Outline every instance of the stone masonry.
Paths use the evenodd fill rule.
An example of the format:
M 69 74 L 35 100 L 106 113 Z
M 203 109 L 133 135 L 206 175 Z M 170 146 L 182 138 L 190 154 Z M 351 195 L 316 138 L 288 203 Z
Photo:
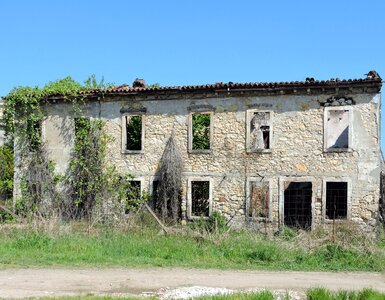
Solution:
M 107 161 L 116 166 L 121 173 L 130 173 L 140 182 L 142 190 L 151 193 L 152 181 L 157 178 L 159 163 L 167 140 L 173 134 L 184 161 L 182 206 L 183 218 L 188 221 L 193 218 L 193 202 L 197 201 L 191 194 L 191 180 L 208 180 L 210 185 L 210 212 L 219 211 L 236 227 L 253 227 L 275 231 L 282 225 L 295 226 L 298 220 L 299 227 L 312 228 L 322 224 L 330 224 L 334 218 L 338 222 L 354 221 L 370 232 L 374 229 L 378 220 L 380 172 L 380 102 L 381 78 L 373 71 L 366 79 L 316 81 L 310 77 L 304 82 L 237 84 L 230 83 L 200 86 L 147 88 L 143 87 L 115 87 L 103 93 L 97 90 L 87 94 L 88 100 L 84 115 L 91 118 L 100 118 L 106 122 L 106 129 L 113 139 L 108 146 Z M 46 117 L 43 123 L 43 136 L 52 160 L 56 163 L 56 171 L 64 173 L 68 166 L 74 142 L 74 122 L 72 106 L 58 97 L 49 99 L 44 107 Z M 211 117 L 210 123 L 211 149 L 196 153 L 189 148 L 191 117 L 193 113 L 208 113 Z M 142 150 L 129 152 L 124 150 L 124 115 L 142 115 Z M 261 128 L 259 143 L 253 144 L 263 148 L 255 151 L 248 149 L 256 126 Z M 265 203 L 251 204 L 253 192 L 264 199 Z M 264 206 L 263 213 L 251 213 L 251 208 Z M 250 120 L 254 115 L 264 119 L 252 125 Z M 250 189 L 261 185 L 265 187 L 261 195 L 259 189 Z M 330 120 L 338 123 L 334 129 Z

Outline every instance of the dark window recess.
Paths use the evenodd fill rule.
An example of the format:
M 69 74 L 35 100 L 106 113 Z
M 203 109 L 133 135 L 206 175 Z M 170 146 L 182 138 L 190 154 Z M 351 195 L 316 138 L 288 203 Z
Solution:
M 126 135 L 127 133 L 126 140 L 126 150 L 130 150 L 135 151 L 142 150 L 142 115 L 135 115 L 131 116 L 126 116 Z
M 153 209 L 157 208 L 159 205 L 159 196 L 158 192 L 159 182 L 158 180 L 154 180 L 152 184 L 151 198 L 150 199 L 149 206 Z
M 347 219 L 347 182 L 326 182 L 326 217 L 329 219 Z
M 141 201 L 141 181 L 133 180 L 129 182 L 127 186 L 127 200 L 125 209 L 125 213 L 129 213 L 130 210 L 139 206 Z
M 269 214 L 269 186 L 268 182 L 250 182 L 249 198 L 249 206 L 248 217 L 255 217 L 268 218 Z
M 271 128 L 270 119 L 270 112 L 254 112 L 251 119 L 250 124 L 250 133 L 249 131 L 250 137 L 250 150 L 257 150 L 270 149 L 270 126 Z
M 291 182 L 285 184 L 284 201 L 284 224 L 287 226 L 304 229 L 310 229 L 311 226 L 312 216 L 311 204 L 312 200 L 312 182 Z
M 192 114 L 192 150 L 209 150 L 210 148 L 210 129 L 211 115 L 209 114 Z
M 191 195 L 192 207 L 191 214 L 194 216 L 204 216 L 208 217 L 209 215 L 209 209 L 210 187 L 210 182 L 208 181 L 192 181 L 191 184 Z

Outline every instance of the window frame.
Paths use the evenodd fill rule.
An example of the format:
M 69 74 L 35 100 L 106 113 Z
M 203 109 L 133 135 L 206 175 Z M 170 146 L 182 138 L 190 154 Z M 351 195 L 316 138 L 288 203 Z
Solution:
M 121 124 L 122 128 L 121 133 L 121 150 L 122 154 L 139 154 L 144 153 L 145 130 L 145 123 L 146 117 L 145 112 L 136 111 L 134 112 L 121 113 Z M 141 128 L 141 149 L 139 150 L 131 150 L 127 149 L 127 117 L 132 117 L 135 116 L 141 116 Z
M 160 180 L 160 176 L 158 175 L 153 175 L 155 176 L 150 176 L 149 184 L 149 188 L 148 193 L 150 197 L 150 201 L 152 204 L 153 198 L 152 200 L 154 189 L 153 191 L 154 186 L 154 182 L 156 182 L 157 181 L 159 185 Z M 153 208 L 152 206 L 151 208 Z
M 260 221 L 264 221 L 271 222 L 272 220 L 272 205 L 273 201 L 272 190 L 272 182 L 271 178 L 265 178 L 257 177 L 251 176 L 253 177 L 247 177 L 246 185 L 246 189 L 245 210 L 245 216 L 247 221 L 251 222 Z M 250 192 L 251 182 L 263 182 L 268 184 L 269 194 L 269 203 L 268 216 L 266 217 L 250 217 L 249 215 L 250 203 Z
M 128 182 L 135 181 L 139 181 L 140 183 L 140 197 L 143 197 L 144 185 L 144 181 L 145 181 L 143 177 L 132 177 L 134 178 L 129 178 L 125 180 Z M 130 214 L 126 212 L 126 203 L 128 199 L 124 198 L 121 201 L 123 207 L 123 211 L 125 215 Z
M 323 148 L 324 152 L 352 152 L 353 134 L 352 136 L 353 128 L 353 111 L 351 106 L 327 106 L 329 107 L 324 107 L 324 116 L 323 137 Z M 328 148 L 327 145 L 327 139 L 329 130 L 327 124 L 328 120 L 328 115 L 329 111 L 333 111 L 334 110 L 341 110 L 348 111 L 349 114 L 348 119 L 348 147 L 346 148 Z
M 312 219 L 310 229 L 313 229 L 316 222 L 316 208 L 317 190 L 317 186 L 315 177 L 309 176 L 281 176 L 278 181 L 279 187 L 278 207 L 279 221 L 279 225 L 285 226 L 284 215 L 285 215 L 284 208 L 284 204 L 285 196 L 284 198 L 285 190 L 285 184 L 292 182 L 310 182 L 312 185 L 311 209 Z
M 187 193 L 187 219 L 192 220 L 204 219 L 208 219 L 212 214 L 213 208 L 213 179 L 210 177 L 206 177 L 202 176 L 204 177 L 192 177 L 188 178 Z M 192 214 L 192 182 L 196 182 L 194 181 L 209 182 L 209 200 L 208 198 L 209 204 L 209 215 L 207 216 L 196 216 Z
M 246 152 L 249 153 L 271 153 L 273 148 L 273 119 L 274 115 L 273 110 L 257 109 L 247 109 L 246 112 Z M 269 128 L 270 126 L 269 137 L 269 148 L 265 149 L 251 149 L 250 145 L 251 139 L 250 134 L 250 130 L 251 128 L 250 123 L 252 119 L 252 115 L 256 112 L 270 113 L 270 123 Z
M 251 221 L 266 221 L 271 222 L 272 218 L 272 208 L 273 202 L 272 187 L 271 178 L 267 178 L 257 177 L 251 176 L 253 177 L 247 177 L 246 185 L 246 189 L 245 212 L 246 220 Z M 251 217 L 249 216 L 250 204 L 250 192 L 251 182 L 262 182 L 267 183 L 269 190 L 269 210 L 267 216 L 268 217 Z
M 212 153 L 213 149 L 213 127 L 214 129 L 213 122 L 214 117 L 213 111 L 209 110 L 205 110 L 203 111 L 192 111 L 189 113 L 188 120 L 188 153 L 195 154 L 208 154 Z M 208 114 L 210 117 L 210 132 L 209 136 L 210 142 L 210 148 L 208 149 L 192 149 L 193 143 L 193 126 L 192 121 L 194 113 L 195 114 Z
M 322 181 L 322 218 L 324 223 L 342 222 L 346 222 L 350 220 L 351 220 L 352 194 L 352 183 L 350 178 L 348 177 L 342 177 L 338 178 L 334 177 L 325 177 Z M 342 219 L 331 219 L 327 218 L 326 213 L 326 207 L 327 187 L 327 182 L 346 182 L 347 184 L 347 209 L 346 218 Z

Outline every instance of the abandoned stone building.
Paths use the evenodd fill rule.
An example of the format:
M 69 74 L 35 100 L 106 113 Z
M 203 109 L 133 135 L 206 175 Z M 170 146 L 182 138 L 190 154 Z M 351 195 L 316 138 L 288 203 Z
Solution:
M 172 134 L 184 161 L 182 204 L 182 219 L 189 220 L 210 216 L 214 211 L 220 211 L 236 227 L 246 226 L 276 229 L 282 225 L 310 229 L 322 224 L 330 224 L 335 220 L 339 222 L 354 221 L 370 232 L 377 225 L 379 209 L 380 161 L 380 105 L 382 80 L 375 71 L 370 71 L 366 78 L 345 80 L 335 79 L 321 81 L 310 78 L 300 82 L 238 83 L 221 83 L 192 86 L 162 87 L 147 87 L 142 80 L 135 81 L 133 86 L 123 85 L 103 91 L 96 89 L 86 94 L 87 104 L 84 117 L 105 120 L 105 128 L 112 138 L 108 145 L 107 161 L 116 166 L 119 171 L 133 174 L 133 181 L 142 191 L 154 194 L 159 180 L 158 165 L 167 141 Z M 73 107 L 60 95 L 50 98 L 44 108 L 45 116 L 42 126 L 42 132 L 50 157 L 55 163 L 57 172 L 65 173 L 74 144 L 75 126 Z M 140 130 L 133 132 L 134 124 L 139 124 Z

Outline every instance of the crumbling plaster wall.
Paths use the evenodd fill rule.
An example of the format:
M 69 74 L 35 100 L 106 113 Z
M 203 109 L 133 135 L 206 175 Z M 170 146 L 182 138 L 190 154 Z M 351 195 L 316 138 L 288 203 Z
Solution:
M 313 183 L 313 226 L 322 223 L 324 219 L 323 199 L 323 178 L 349 178 L 351 182 L 351 219 L 371 227 L 375 225 L 378 211 L 380 162 L 379 141 L 379 94 L 352 94 L 355 104 L 350 107 L 353 113 L 352 136 L 352 151 L 324 153 L 323 136 L 324 108 L 319 105 L 331 96 L 293 96 L 237 97 L 205 99 L 153 100 L 134 101 L 126 98 L 116 98 L 90 103 L 84 114 L 94 118 L 100 118 L 106 121 L 106 129 L 112 138 L 107 150 L 107 161 L 115 165 L 120 172 L 132 174 L 144 181 L 144 190 L 149 189 L 151 176 L 156 175 L 159 162 L 166 142 L 173 132 L 185 164 L 184 177 L 183 210 L 186 211 L 187 177 L 208 177 L 213 179 L 213 210 L 219 210 L 236 225 L 243 226 L 245 221 L 245 186 L 247 177 L 270 178 L 272 188 L 271 227 L 276 228 L 282 221 L 282 183 L 287 178 L 311 178 Z M 57 171 L 64 173 L 69 160 L 74 138 L 74 128 L 70 104 L 59 104 L 45 106 L 46 118 L 43 127 L 44 134 L 52 160 L 56 162 Z M 197 105 L 209 105 L 214 108 L 213 119 L 213 148 L 210 154 L 188 154 L 188 122 L 189 108 Z M 273 131 L 270 151 L 263 153 L 246 153 L 246 110 L 250 108 L 273 111 Z M 122 154 L 121 115 L 121 107 L 128 108 L 146 108 L 145 119 L 145 136 L 142 154 Z

